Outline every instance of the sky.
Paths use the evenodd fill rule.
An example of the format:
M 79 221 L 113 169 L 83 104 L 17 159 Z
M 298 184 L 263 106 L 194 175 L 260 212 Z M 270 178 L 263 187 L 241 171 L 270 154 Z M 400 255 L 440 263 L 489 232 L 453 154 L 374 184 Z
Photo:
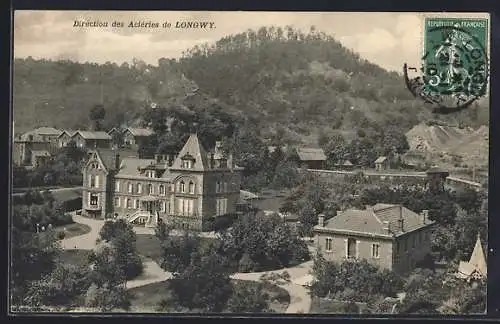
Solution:
M 421 55 L 423 23 L 424 15 L 417 13 L 383 13 L 311 12 L 307 13 L 293 12 L 241 12 L 135 11 L 22 11 L 14 12 L 14 58 L 25 58 L 67 59 L 75 61 L 103 63 L 107 61 L 119 63 L 131 62 L 134 57 L 156 66 L 159 58 L 179 58 L 186 49 L 205 43 L 214 43 L 222 37 L 265 26 L 290 26 L 308 32 L 312 25 L 318 30 L 334 37 L 346 47 L 358 53 L 362 57 L 388 70 L 402 72 L 402 64 L 419 65 Z M 205 21 L 214 23 L 215 29 L 189 29 L 161 28 L 163 22 L 170 22 L 174 26 L 176 21 Z M 130 28 L 126 27 L 130 21 L 159 22 L 160 28 Z M 108 27 L 73 27 L 75 20 L 108 22 Z M 434 17 L 447 15 L 488 18 L 487 14 L 433 14 Z M 111 23 L 119 20 L 126 25 L 122 28 L 112 28 Z

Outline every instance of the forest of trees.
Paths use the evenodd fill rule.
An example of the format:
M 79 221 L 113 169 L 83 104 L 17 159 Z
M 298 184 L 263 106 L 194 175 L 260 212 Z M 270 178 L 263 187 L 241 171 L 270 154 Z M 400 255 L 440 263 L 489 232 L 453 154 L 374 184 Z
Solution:
M 421 102 L 413 98 L 406 88 L 401 76 L 396 73 L 389 73 L 342 46 L 337 40 L 312 28 L 307 34 L 291 28 L 263 27 L 223 38 L 213 44 L 205 44 L 186 50 L 182 59 L 160 59 L 157 66 L 149 65 L 137 59 L 121 65 L 109 62 L 103 64 L 27 59 L 15 59 L 14 64 L 14 111 L 17 130 L 28 130 L 39 122 L 62 128 L 83 128 L 92 123 L 87 112 L 97 104 L 102 104 L 106 110 L 106 115 L 100 126 L 106 129 L 138 119 L 152 102 L 163 107 L 177 106 L 186 111 L 204 111 L 215 102 L 226 112 L 241 117 L 261 131 L 263 137 L 269 137 L 282 127 L 287 141 L 302 141 L 302 136 L 317 135 L 317 128 L 327 132 L 339 131 L 354 136 L 359 129 L 382 128 L 388 125 L 397 125 L 402 133 L 422 120 L 428 120 L 430 115 Z M 473 126 L 488 123 L 488 116 L 482 113 L 486 110 L 475 107 L 457 115 L 441 117 L 444 121 L 461 122 Z

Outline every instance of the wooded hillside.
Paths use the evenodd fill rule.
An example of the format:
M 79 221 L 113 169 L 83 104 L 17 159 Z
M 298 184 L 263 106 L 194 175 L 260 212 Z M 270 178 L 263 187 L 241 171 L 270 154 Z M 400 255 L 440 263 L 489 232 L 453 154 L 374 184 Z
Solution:
M 338 131 L 349 139 L 357 136 L 360 129 L 368 136 L 390 126 L 395 127 L 402 134 L 421 121 L 437 118 L 453 124 L 462 123 L 474 127 L 488 123 L 487 107 L 476 106 L 454 116 L 432 116 L 420 100 L 414 99 L 405 87 L 402 77 L 396 73 L 391 73 L 363 59 L 355 53 L 345 48 L 335 39 L 312 28 L 307 34 L 290 28 L 263 27 L 258 30 L 225 37 L 213 44 L 207 44 L 188 49 L 180 60 L 160 59 L 156 67 L 135 59 L 130 63 L 82 64 L 69 61 L 18 59 L 14 60 L 14 115 L 17 131 L 25 131 L 41 124 L 62 128 L 83 128 L 89 125 L 89 110 L 102 101 L 106 111 L 105 127 L 111 127 L 138 119 L 142 116 L 145 107 L 153 103 L 165 107 L 175 106 L 185 111 L 207 111 L 216 106 L 259 128 L 262 137 L 267 138 L 276 133 L 286 141 L 316 144 L 319 137 Z

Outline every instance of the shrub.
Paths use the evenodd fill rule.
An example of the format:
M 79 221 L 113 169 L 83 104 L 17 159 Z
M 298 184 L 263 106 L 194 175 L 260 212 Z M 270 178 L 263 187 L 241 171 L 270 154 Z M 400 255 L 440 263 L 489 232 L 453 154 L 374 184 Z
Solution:
M 258 265 L 253 261 L 249 255 L 250 254 L 245 253 L 240 260 L 238 264 L 238 265 L 239 272 L 250 272 L 254 271 L 257 267 Z
M 358 305 L 355 302 L 351 301 L 346 303 L 345 304 L 343 308 L 344 312 L 350 314 L 359 314 L 360 310 Z

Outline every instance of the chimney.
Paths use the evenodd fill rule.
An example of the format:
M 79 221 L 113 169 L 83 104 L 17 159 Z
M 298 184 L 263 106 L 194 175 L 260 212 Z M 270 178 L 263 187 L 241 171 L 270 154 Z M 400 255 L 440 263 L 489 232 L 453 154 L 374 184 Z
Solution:
M 383 221 L 384 226 L 383 230 L 384 228 L 384 232 L 385 230 L 387 234 L 390 234 L 391 233 L 390 224 L 388 221 Z
M 398 206 L 399 212 L 399 218 L 400 228 L 403 233 L 404 231 L 404 221 L 402 213 L 402 206 L 400 205 Z
M 325 215 L 323 214 L 319 214 L 318 217 L 318 226 L 323 227 L 324 227 L 324 223 Z
M 420 214 L 421 214 L 422 218 L 423 225 L 424 224 L 426 224 L 428 219 L 429 210 L 422 210 Z
M 119 152 L 116 152 L 115 159 L 115 168 L 117 171 L 120 167 L 120 156 Z

